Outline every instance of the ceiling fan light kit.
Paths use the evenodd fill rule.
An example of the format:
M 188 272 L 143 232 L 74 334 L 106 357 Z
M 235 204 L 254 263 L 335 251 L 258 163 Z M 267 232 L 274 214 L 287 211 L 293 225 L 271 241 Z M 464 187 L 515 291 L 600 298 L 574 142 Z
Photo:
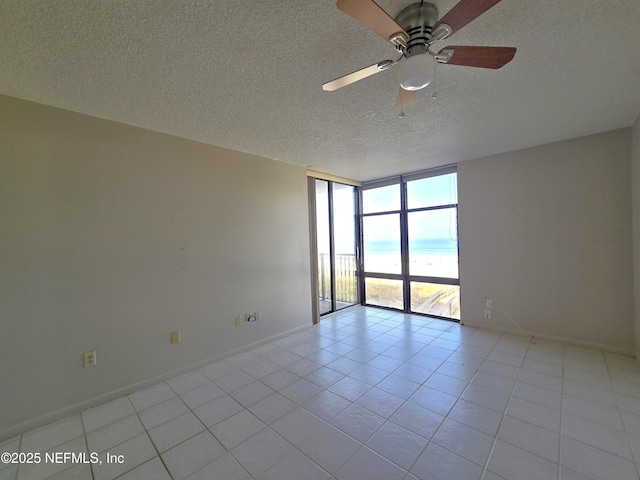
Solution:
M 434 75 L 434 61 L 432 57 L 426 53 L 412 56 L 399 63 L 397 71 L 397 76 L 401 87 L 405 90 L 419 90 L 426 87 L 432 82 Z
M 394 45 L 400 56 L 396 61 L 386 60 L 328 82 L 323 85 L 323 90 L 332 91 L 397 65 L 397 75 L 400 86 L 398 105 L 401 108 L 415 101 L 415 94 L 406 97 L 402 95 L 402 90 L 413 92 L 423 89 L 432 83 L 435 76 L 435 63 L 494 69 L 500 68 L 512 60 L 516 52 L 514 47 L 447 46 L 439 51 L 431 50 L 433 42 L 442 40 L 452 35 L 496 4 L 501 0 L 460 0 L 442 19 L 438 20 L 438 10 L 434 4 L 422 1 L 410 5 L 397 14 L 395 19 L 390 16 L 373 0 L 337 0 L 337 8 L 363 24 Z

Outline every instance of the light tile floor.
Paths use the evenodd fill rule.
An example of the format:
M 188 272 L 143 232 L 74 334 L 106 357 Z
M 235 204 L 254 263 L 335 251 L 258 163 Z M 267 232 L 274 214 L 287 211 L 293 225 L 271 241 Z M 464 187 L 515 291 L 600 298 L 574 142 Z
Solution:
M 640 364 L 632 359 L 581 348 L 481 330 L 429 318 L 358 306 L 322 319 L 321 324 L 126 397 L 121 398 L 2 443 L 0 452 L 98 452 L 102 465 L 63 463 L 54 464 L 0 465 L 0 480 L 84 479 L 265 480 L 374 480 L 499 480 L 538 479 L 542 480 L 639 479 L 640 447 Z M 125 456 L 124 464 L 105 462 L 107 453 Z

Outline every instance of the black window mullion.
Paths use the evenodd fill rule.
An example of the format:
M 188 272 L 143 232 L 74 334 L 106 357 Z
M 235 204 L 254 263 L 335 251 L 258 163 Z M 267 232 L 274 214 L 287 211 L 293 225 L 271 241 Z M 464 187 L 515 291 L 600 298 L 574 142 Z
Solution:
M 460 285 L 459 278 L 439 277 L 434 277 L 414 275 L 411 275 L 406 279 L 411 282 L 430 283 L 435 284 L 456 285 Z
M 331 305 L 331 311 L 336 312 L 336 302 L 335 295 L 336 291 L 335 284 L 335 255 L 334 234 L 333 201 L 333 182 L 328 182 L 328 202 L 329 224 L 329 240 L 330 262 L 330 283 Z
M 360 303 L 365 306 L 366 300 L 365 280 L 364 271 L 364 254 L 363 219 L 364 215 L 362 206 L 363 202 L 362 187 L 357 189 L 358 221 L 358 247 L 359 253 L 358 264 L 358 268 L 360 275 L 358 281 L 360 296 Z
M 362 223 L 361 216 L 361 205 L 360 201 L 361 195 L 361 188 L 354 188 L 354 217 L 355 229 L 354 227 L 355 236 L 354 240 L 355 244 L 356 262 L 355 260 L 356 270 L 355 275 L 356 275 L 358 294 L 358 303 L 362 303 L 363 295 L 364 297 L 363 276 L 362 251 L 362 234 L 361 227 Z
M 428 211 L 439 210 L 451 208 L 457 208 L 458 204 L 448 204 L 446 205 L 442 205 L 426 207 L 415 208 L 413 209 L 408 209 L 407 212 L 410 213 Z
M 460 272 L 460 265 L 459 261 L 460 257 L 460 246 L 459 227 L 458 206 L 457 203 L 455 207 L 456 215 L 456 232 L 457 246 L 458 268 L 458 284 L 459 286 Z
M 384 273 L 372 272 L 368 272 L 363 275 L 367 278 L 389 279 L 394 280 L 400 280 L 400 281 L 404 280 L 404 276 L 401 274 Z
M 403 211 L 399 210 L 392 210 L 390 211 L 386 211 L 370 213 L 362 214 L 362 218 L 363 217 L 381 216 L 394 214 L 399 214 Z
M 407 203 L 408 203 L 406 182 L 400 182 L 401 196 L 400 194 L 401 202 L 400 223 L 401 249 L 401 269 L 403 280 L 403 298 L 404 312 L 409 313 L 411 309 L 411 300 L 410 283 L 408 279 L 409 275 L 409 247 L 408 222 Z

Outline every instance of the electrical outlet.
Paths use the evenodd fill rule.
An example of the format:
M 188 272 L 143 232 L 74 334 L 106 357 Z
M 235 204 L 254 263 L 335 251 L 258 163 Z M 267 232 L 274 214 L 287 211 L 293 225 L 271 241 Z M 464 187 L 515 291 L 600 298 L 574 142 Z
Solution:
M 492 309 L 493 307 L 493 300 L 489 298 L 486 298 L 486 308 L 488 309 Z
M 241 326 L 242 322 L 242 316 L 238 315 L 239 316 L 235 316 L 235 325 L 236 327 Z
M 176 331 L 171 332 L 170 337 L 170 343 L 172 344 L 176 344 L 180 343 L 181 339 L 180 331 L 178 330 Z
M 93 352 L 88 352 L 83 354 L 83 363 L 84 367 L 88 367 L 95 366 L 96 364 L 96 351 L 91 351 Z
M 253 314 L 255 318 L 255 321 L 260 320 L 260 311 L 255 311 Z
M 485 309 L 484 314 L 484 318 L 487 319 L 491 319 L 492 317 L 492 310 L 490 309 Z

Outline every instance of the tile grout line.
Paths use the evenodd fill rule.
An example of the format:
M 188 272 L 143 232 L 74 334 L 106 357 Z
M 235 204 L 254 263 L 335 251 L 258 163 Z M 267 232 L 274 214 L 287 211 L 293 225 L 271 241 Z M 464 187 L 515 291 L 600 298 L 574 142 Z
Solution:
M 342 463 L 336 468 L 336 474 L 352 457 L 356 455 L 358 451 L 365 447 L 368 448 L 378 455 L 380 455 L 379 453 L 374 450 L 373 450 L 368 447 L 366 447 L 366 442 L 374 436 L 377 431 L 388 421 L 390 421 L 389 419 L 382 417 L 385 421 L 373 432 L 372 433 L 364 442 L 360 442 L 359 440 L 354 438 L 350 435 L 334 425 L 329 421 L 326 421 L 327 424 L 337 429 L 342 433 L 346 435 L 356 441 L 360 445 L 354 452 L 351 456 L 350 456 Z M 340 413 L 332 418 L 334 418 L 334 419 L 347 409 L 354 405 L 359 406 L 364 409 L 368 411 L 371 411 L 365 408 L 367 407 L 360 406 L 360 405 L 356 403 L 356 402 L 377 385 L 380 381 L 374 385 L 369 388 L 369 390 L 353 400 L 343 397 L 337 393 L 335 394 L 339 396 L 350 402 L 352 404 L 347 407 Z M 388 331 L 393 330 L 391 329 L 390 328 L 387 332 L 377 335 L 372 339 L 365 339 L 364 337 L 360 337 L 362 338 L 368 342 L 373 341 L 377 338 L 388 333 Z M 398 465 L 385 457 L 381 455 L 381 457 L 392 463 L 392 464 L 397 466 L 408 473 L 406 474 L 409 475 L 410 471 L 403 468 Z M 388 350 L 393 346 L 395 346 L 395 344 L 393 344 L 381 352 L 376 354 L 376 356 L 371 359 L 376 358 L 381 355 L 383 355 L 384 352 Z M 398 367 L 391 371 L 392 372 L 384 372 L 388 374 L 383 378 L 386 378 L 398 369 L 401 366 L 398 366 Z M 341 358 L 350 358 L 345 356 L 347 355 L 353 351 L 353 350 L 349 352 L 340 356 L 337 360 Z M 350 372 L 349 374 L 345 374 L 342 372 L 337 372 L 345 375 L 342 379 L 350 377 Z M 408 401 L 406 399 L 398 408 L 398 409 Z M 308 411 L 302 405 L 298 405 L 306 411 Z M 330 474 L 331 478 L 335 478 L 335 474 Z M 361 366 L 368 365 L 368 362 L 361 364 Z M 357 346 L 356 346 L 354 350 L 358 348 L 362 348 L 363 347 Z M 327 368 L 328 368 L 332 369 L 326 365 L 323 365 Z M 330 391 L 328 388 L 324 390 L 326 391 Z M 373 412 L 370 412 L 376 415 L 378 414 L 374 412 Z M 312 412 L 308 412 L 312 414 L 314 413 Z M 391 358 L 393 357 L 389 357 L 387 358 Z M 403 366 L 405 362 L 403 362 Z M 360 368 L 362 367 L 357 367 Z M 340 381 L 343 379 L 339 380 Z M 362 382 L 365 383 L 367 382 Z
M 605 366 L 607 370 L 607 376 L 611 384 L 612 389 L 611 390 L 616 401 L 616 409 L 618 412 L 623 426 L 623 430 L 629 446 L 633 459 L 627 458 L 621 455 L 592 444 L 567 436 L 567 438 L 591 448 L 598 450 L 605 453 L 619 458 L 623 460 L 631 461 L 634 465 L 636 470 L 637 475 L 640 467 L 635 460 L 636 456 L 631 445 L 629 434 L 622 415 L 623 410 L 620 408 L 618 399 L 613 382 L 611 380 L 611 376 L 606 359 L 604 356 Z M 579 380 L 572 380 L 575 382 L 594 388 L 608 390 L 601 387 L 583 382 Z M 590 401 L 580 397 L 567 394 L 567 397 L 576 398 L 581 400 Z M 607 424 L 596 422 L 592 422 L 599 425 L 603 425 L 609 428 L 614 428 Z M 607 406 L 597 401 L 593 401 L 596 405 L 606 407 Z M 586 477 L 588 477 L 588 475 L 577 472 Z M 583 419 L 590 422 L 590 419 Z M 567 468 L 567 470 L 574 471 L 574 470 Z M 605 353 L 598 351 L 603 355 Z
M 625 436 L 627 440 L 631 453 L 638 477 L 640 478 L 640 466 L 638 463 L 638 459 L 630 437 L 630 433 L 627 428 L 624 418 L 620 404 L 616 385 L 613 381 L 611 371 L 609 367 L 609 361 L 606 355 L 602 354 L 604 355 L 605 365 L 612 388 L 613 393 L 616 401 L 616 405 L 624 428 Z
M 564 425 L 563 416 L 564 394 L 565 368 L 565 348 L 563 344 L 562 351 L 563 355 L 562 356 L 561 384 L 560 397 L 560 424 L 559 431 L 558 454 L 558 479 L 562 480 L 562 455 L 563 435 Z
M 421 450 L 419 454 L 417 455 L 415 459 L 411 465 L 407 470 L 406 468 L 407 474 L 408 475 L 414 475 L 410 472 L 415 466 L 418 461 L 424 453 L 429 445 L 432 443 L 432 439 L 435 435 L 439 429 L 442 423 L 442 421 L 438 426 L 434 432 L 430 437 L 425 439 L 426 441 L 425 445 Z M 404 401 L 401 406 L 396 409 L 396 411 L 406 404 L 412 402 L 409 402 L 409 399 L 414 394 L 422 387 L 426 385 L 425 384 L 431 377 L 436 371 L 437 370 L 433 370 L 422 383 L 418 384 L 420 385 L 416 391 L 406 399 Z M 435 340 L 439 338 L 441 334 L 436 337 L 429 343 L 424 345 L 426 346 L 416 353 L 414 356 L 418 354 L 423 350 Z M 397 369 L 406 364 L 408 360 L 404 361 L 402 365 L 397 367 L 392 373 L 396 371 Z M 443 361 L 440 365 L 445 361 L 447 360 L 443 360 Z M 399 426 L 403 429 L 405 427 Z M 443 416 L 444 419 L 447 416 Z M 395 426 L 395 422 L 390 422 L 394 423 Z M 390 419 L 387 421 L 391 421 Z M 446 332 L 441 332 L 443 333 L 447 332 L 445 331 Z M 453 408 L 453 407 L 454 406 L 450 407 Z M 433 412 L 436 413 L 438 412 Z
M 464 460 L 469 461 L 455 452 L 453 452 L 445 447 L 441 446 L 438 444 L 432 441 L 433 437 L 437 434 L 445 420 L 447 419 L 449 414 L 461 398 L 464 393 L 469 387 L 472 381 L 480 370 L 479 366 L 476 371 L 469 381 L 468 381 L 466 386 L 464 390 L 458 395 L 456 401 L 449 410 L 446 415 L 442 415 L 443 420 L 438 426 L 434 432 L 430 437 L 431 438 L 426 439 L 427 441 L 425 445 L 420 452 L 416 457 L 409 469 L 407 469 L 408 474 L 411 474 L 411 471 L 415 466 L 418 461 L 422 456 L 430 444 L 432 443 L 440 448 L 449 452 L 452 454 L 464 459 Z M 448 357 L 442 360 L 441 364 L 437 367 L 439 368 L 456 352 L 460 353 L 457 348 L 454 350 L 452 350 Z M 415 391 L 424 386 L 426 386 L 426 382 L 431 378 L 433 374 L 437 372 L 437 369 L 430 373 L 428 377 L 421 383 L 419 388 Z M 443 334 L 448 333 L 450 329 L 447 329 L 439 335 L 433 340 L 437 340 Z M 412 403 L 408 401 L 411 396 L 404 401 L 404 402 L 396 411 L 401 408 L 405 403 Z M 464 339 L 458 346 L 458 348 L 464 343 Z M 416 351 L 416 355 L 421 352 L 424 348 L 417 352 Z M 425 344 L 425 348 L 432 343 L 431 341 L 429 344 Z M 455 377 L 449 377 L 458 380 L 460 380 Z M 450 419 L 455 422 L 460 423 L 455 420 Z M 431 410 L 425 407 L 421 407 L 429 410 Z M 437 411 L 433 413 L 439 414 Z M 404 365 L 406 364 L 406 360 L 403 364 Z M 463 324 L 459 326 L 464 327 Z M 486 360 L 486 356 L 483 362 Z M 441 393 L 447 393 L 446 391 Z M 444 375 L 449 376 L 445 374 L 441 374 Z M 430 386 L 426 388 L 431 388 Z M 440 390 L 434 389 L 438 391 Z M 465 365 L 460 365 L 463 366 Z M 405 427 L 400 427 L 403 428 Z M 473 427 L 468 427 L 471 428 Z M 469 462 L 472 463 L 474 462 Z
M 406 469 L 391 460 L 380 454 L 374 450 L 371 450 L 383 458 L 407 472 L 407 476 L 411 474 L 412 476 L 411 471 L 420 458 L 423 454 L 426 449 L 432 441 L 431 440 L 433 437 L 437 432 L 440 426 L 441 425 L 439 425 L 435 432 L 429 437 L 431 438 L 425 438 L 426 442 L 424 447 L 422 448 L 420 452 L 416 457 L 416 458 L 413 462 L 410 467 Z M 443 331 L 429 343 L 424 345 L 421 349 L 415 352 L 409 359 L 402 361 L 402 364 L 397 366 L 395 369 L 390 372 L 387 372 L 387 376 L 384 378 L 386 378 L 392 374 L 396 371 L 401 367 L 407 363 L 410 358 L 412 358 L 417 355 L 428 346 L 432 344 L 432 342 L 438 339 L 442 334 L 446 333 L 450 330 L 448 329 Z M 385 422 L 373 433 L 372 434 L 367 440 L 367 441 L 372 438 L 375 434 L 385 423 L 389 422 L 400 427 L 401 428 L 405 428 L 401 426 L 396 424 L 392 421 L 390 417 L 394 415 L 392 414 L 388 417 L 390 418 L 385 418 Z M 423 382 L 418 385 L 420 385 L 416 391 L 417 392 L 421 387 L 425 386 L 425 384 L 428 380 L 437 370 L 433 370 L 427 377 Z M 409 400 L 413 394 L 406 399 L 403 399 L 403 401 L 400 405 L 394 412 L 394 413 L 398 411 L 403 406 L 408 403 L 412 403 Z M 401 339 L 400 337 L 399 340 L 396 344 L 390 346 L 386 349 L 378 354 L 377 356 L 383 355 L 384 357 L 384 352 L 388 350 L 392 347 L 397 345 Z M 347 400 L 351 401 L 352 405 L 357 405 L 357 400 L 367 393 L 365 393 L 357 399 L 353 401 L 352 401 L 348 399 Z M 360 448 L 365 447 L 366 447 L 366 441 L 363 443 L 361 443 L 361 447 L 351 456 L 355 455 Z M 447 358 L 448 358 L 457 350 L 453 350 L 449 355 Z M 442 359 L 442 361 L 439 366 L 441 366 L 446 360 L 447 359 Z M 347 464 L 348 460 L 343 464 L 341 465 Z M 458 455 L 453 452 L 450 452 L 456 455 Z M 403 324 L 405 320 L 407 319 L 403 319 Z M 394 329 L 392 327 L 389 331 Z M 392 359 L 394 358 L 392 357 L 387 357 Z M 375 388 L 375 384 L 374 386 L 371 388 Z M 365 407 L 361 407 L 365 409 L 367 408 Z M 443 416 L 444 419 L 447 416 Z M 393 394 L 389 392 L 386 393 L 389 393 L 393 395 Z M 365 365 L 369 364 L 367 362 Z M 412 381 L 413 380 L 407 379 L 408 380 Z M 369 411 L 371 410 L 366 409 Z M 375 412 L 371 412 L 374 413 L 375 415 Z M 415 434 L 418 436 L 420 435 Z M 401 348 L 403 347 L 398 347 Z M 403 378 L 405 377 L 400 377 Z M 414 382 L 417 383 L 419 382 Z M 397 397 L 400 398 L 402 397 Z M 438 412 L 433 412 L 436 413 Z
M 316 465 L 324 472 L 326 472 L 326 470 L 322 468 L 322 467 L 318 465 L 295 445 L 285 438 L 272 428 L 270 424 L 268 424 L 261 419 L 257 417 L 260 421 L 265 424 L 265 428 L 264 428 L 259 431 L 262 431 L 268 428 L 276 434 L 286 442 L 293 447 L 293 451 L 297 451 L 301 453 L 305 458 L 309 459 L 312 463 Z M 234 456 L 232 452 L 228 449 L 220 442 L 220 443 L 223 447 L 225 449 L 225 453 L 228 453 L 240 467 L 250 478 L 255 478 L 246 469 L 239 460 Z M 260 378 L 256 378 L 242 368 L 232 362 L 229 362 L 238 368 L 241 371 L 250 375 L 254 378 L 254 381 L 257 381 L 266 386 L 274 391 L 274 394 L 277 394 L 282 395 L 279 391 L 272 388 L 262 382 Z M 261 475 L 265 473 L 272 468 L 280 461 L 291 453 L 290 451 L 289 453 L 277 461 L 266 470 Z M 214 426 L 208 427 L 205 426 L 206 429 L 218 442 L 219 440 L 211 430 L 211 428 Z M 306 377 L 300 377 L 292 372 L 291 372 L 285 368 L 287 367 L 282 367 L 278 365 L 279 369 L 283 369 L 288 371 L 294 375 L 298 378 L 297 382 L 300 378 L 301 379 Z M 197 471 L 191 474 L 192 475 L 202 470 L 212 463 L 214 462 L 210 462 Z M 296 404 L 296 408 L 301 408 L 306 411 L 307 411 L 302 405 L 296 402 L 293 402 Z M 255 416 L 249 409 L 249 408 L 241 404 L 244 410 L 248 411 L 251 414 Z M 223 390 L 224 393 L 232 398 L 230 394 L 232 392 L 227 392 Z M 280 417 L 274 421 L 274 422 L 283 417 L 287 415 L 288 414 L 285 414 Z M 258 355 L 262 358 L 266 360 L 269 360 L 259 354 L 256 355 Z M 245 441 L 249 440 L 251 438 L 259 432 L 258 432 L 247 439 Z M 215 380 L 209 379 L 213 384 L 215 384 Z M 218 457 L 216 458 L 221 458 L 222 456 L 222 455 Z M 291 351 L 288 349 L 284 351 Z M 242 441 L 241 443 L 237 445 L 239 445 L 243 443 Z M 326 473 L 331 476 L 328 472 Z M 303 359 L 307 357 L 302 357 Z M 300 360 L 296 360 L 296 362 L 298 361 Z M 220 387 L 218 386 L 218 388 L 222 388 Z M 244 387 L 240 387 L 238 388 L 242 388 Z M 188 405 L 187 408 L 189 408 Z M 238 389 L 233 389 L 236 390 Z M 289 397 L 284 397 L 287 398 Z M 260 402 L 255 402 L 258 403 Z
M 521 366 L 519 367 L 518 376 L 516 378 L 509 394 L 509 399 L 504 409 L 495 435 L 493 439 L 492 445 L 488 456 L 484 466 L 482 475 L 480 480 L 483 480 L 486 475 L 488 471 L 494 473 L 487 469 L 489 462 L 493 455 L 503 421 L 509 406 L 513 397 L 513 393 L 516 385 L 525 360 L 533 339 L 533 337 L 530 337 L 525 354 L 523 358 Z M 492 347 L 491 352 L 492 352 L 498 342 Z M 505 335 L 503 334 L 499 337 L 498 341 Z
M 157 454 L 157 456 L 161 462 L 170 478 L 174 480 L 174 478 L 164 461 L 150 435 L 148 430 L 144 424 L 141 419 L 138 411 L 133 403 L 130 398 L 131 394 L 128 394 L 126 397 L 128 402 L 132 407 L 138 420 L 142 426 L 147 437 Z M 166 384 L 171 388 L 165 381 L 159 384 Z M 147 407 L 152 409 L 153 406 Z M 121 475 L 127 474 L 126 472 Z M 142 465 L 147 462 L 144 462 Z M 134 469 L 128 470 L 130 471 Z M 129 440 L 124 440 L 127 441 Z M 125 442 L 120 442 L 123 443 Z
M 205 431 L 206 431 L 224 448 L 225 452 L 229 454 L 234 460 L 241 469 L 251 478 L 253 478 L 253 477 L 244 466 L 218 438 L 211 429 L 214 425 L 210 426 L 212 427 L 208 427 L 202 421 L 188 405 L 187 406 L 185 401 L 181 398 L 179 394 L 178 395 L 185 405 L 189 410 L 198 420 L 205 428 L 204 432 Z M 225 454 L 223 452 L 223 454 L 219 456 L 196 471 L 190 474 L 189 476 L 191 476 L 203 470 L 207 467 L 212 463 L 220 458 Z M 224 393 L 235 401 L 238 402 L 232 397 L 231 397 L 230 392 L 227 392 L 217 385 L 214 380 L 212 380 L 199 370 L 196 370 L 203 375 L 210 381 L 224 392 Z M 241 371 L 253 377 L 255 382 L 256 381 L 260 381 L 261 380 L 257 379 L 247 372 L 246 372 L 240 367 L 234 364 L 233 365 L 235 366 Z M 253 415 L 253 413 L 249 411 L 249 409 L 243 405 L 239 404 L 243 407 L 243 409 L 247 411 L 252 415 Z M 257 420 L 259 420 L 267 426 L 265 428 L 269 428 L 269 425 L 268 425 L 260 419 Z M 236 390 L 244 387 L 240 387 L 236 389 L 233 390 Z M 244 442 L 240 442 L 238 445 L 242 444 Z M 263 427 L 263 429 L 259 430 L 261 431 L 265 429 Z M 254 435 L 258 433 L 260 432 L 256 432 Z M 249 440 L 248 438 L 244 441 Z M 264 385 L 261 381 L 260 383 Z M 249 437 L 250 439 L 253 435 Z M 186 393 L 188 392 L 184 392 L 182 393 Z M 195 390 L 195 387 L 194 389 L 191 390 Z M 229 362 L 232 363 L 234 362 Z M 220 423 L 222 422 L 217 422 Z M 192 438 L 194 437 L 189 437 Z M 186 441 L 189 439 L 185 440 Z M 180 442 L 183 443 L 185 442 Z
M 318 416 L 314 413 L 306 409 L 302 404 L 295 402 L 297 406 L 296 408 L 300 408 L 306 412 L 307 412 L 319 418 L 327 425 L 337 429 L 338 431 L 357 442 L 359 445 L 357 449 L 337 467 L 336 468 L 336 473 L 354 456 L 365 446 L 366 440 L 365 442 L 361 442 L 357 439 L 354 438 L 350 435 L 334 425 L 330 421 Z M 329 391 L 330 386 L 326 388 L 320 386 L 320 388 L 323 388 L 323 391 L 328 391 L 344 399 L 349 402 L 351 402 L 349 406 L 342 410 L 342 412 L 332 418 L 334 419 L 347 409 L 351 407 L 353 405 L 357 405 L 356 402 L 369 391 L 376 386 L 374 384 L 369 390 L 353 400 L 351 400 L 337 393 Z M 329 475 L 331 479 L 335 478 L 334 474 L 330 473 L 321 466 L 319 465 L 311 458 L 304 452 L 295 445 L 294 445 L 289 442 L 290 444 L 306 458 L 319 467 L 323 472 L 327 472 Z M 323 364 L 325 365 L 319 364 L 322 366 L 319 368 L 328 368 L 333 371 L 334 371 L 343 375 L 343 378 L 337 382 L 334 382 L 332 385 L 342 380 L 342 379 L 350 377 L 350 373 L 354 373 L 352 372 L 346 374 L 342 372 L 335 370 L 328 366 L 328 364 Z M 350 358 L 345 356 L 347 355 L 358 348 L 362 348 L 359 346 L 354 346 L 354 349 L 344 354 L 342 354 L 337 358 L 327 363 L 331 363 L 342 358 Z M 361 365 L 357 368 L 361 368 L 363 366 L 369 364 L 367 363 L 362 363 L 358 361 L 354 360 Z M 314 396 L 306 400 L 302 403 L 305 403 L 310 400 L 318 396 L 321 392 L 317 395 L 314 395 Z M 379 429 L 379 428 L 371 434 L 369 438 L 371 438 Z M 316 432 L 313 433 L 307 438 L 311 438 Z M 321 349 L 322 350 L 329 351 L 330 353 L 334 353 L 329 350 Z M 355 334 L 351 334 L 350 336 L 359 336 Z M 302 377 L 299 378 L 306 379 L 306 376 Z M 339 342 L 334 342 L 337 343 L 342 341 L 345 339 L 341 340 L 337 341 Z M 377 335 L 374 339 L 380 336 L 381 335 Z M 366 339 L 364 340 L 371 341 L 373 340 Z M 349 324 L 344 325 L 349 327 Z M 377 356 L 381 355 L 381 353 L 376 355 Z M 390 375 L 390 371 L 387 375 L 387 376 Z M 344 337 L 346 338 L 344 339 L 349 338 L 350 337 Z M 359 337 L 363 339 L 365 338 L 363 337 Z M 384 350 L 384 351 L 388 350 L 388 348 Z M 366 410 L 365 406 L 360 408 L 365 408 Z M 308 357 L 304 357 L 302 358 L 306 358 Z M 270 468 L 274 466 L 272 464 L 272 466 Z M 286 367 L 282 367 L 285 368 L 286 370 Z M 371 412 L 374 413 L 375 415 L 375 412 Z M 388 347 L 391 348 L 391 346 Z M 309 372 L 312 373 L 314 372 Z
M 18 452 L 22 452 L 24 439 L 24 434 L 21 434 L 20 436 Z M 21 467 L 22 465 L 19 464 L 15 472 L 15 477 L 13 477 L 17 480 L 19 480 L 19 478 Z
M 84 441 L 88 453 L 92 453 L 89 450 L 88 440 L 87 435 L 88 432 L 86 431 L 84 419 L 81 413 L 79 415 L 83 433 Z M 95 475 L 94 473 L 93 462 L 90 466 L 91 477 L 95 480 Z

